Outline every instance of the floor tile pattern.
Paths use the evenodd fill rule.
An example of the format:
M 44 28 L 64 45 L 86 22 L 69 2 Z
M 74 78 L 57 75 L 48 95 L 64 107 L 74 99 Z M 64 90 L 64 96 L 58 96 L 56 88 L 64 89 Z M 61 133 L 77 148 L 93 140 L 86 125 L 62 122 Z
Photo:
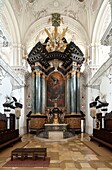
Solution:
M 18 170 L 26 170 L 24 169 L 30 170 L 34 169 L 43 170 L 111 170 L 112 168 L 112 156 L 108 157 L 104 155 L 100 156 L 95 153 L 85 145 L 81 142 L 84 140 L 89 140 L 89 136 L 87 134 L 83 134 L 77 135 L 69 140 L 61 141 L 62 142 L 57 142 L 41 140 L 36 139 L 33 134 L 27 134 L 22 137 L 22 141 L 24 142 L 28 141 L 28 144 L 24 147 L 46 147 L 47 149 L 47 156 L 51 158 L 50 165 L 48 168 L 40 168 L 34 167 L 30 168 L 26 167 L 26 168 L 19 167 L 13 168 L 15 167 L 7 168 L 3 168 L 2 166 L 6 161 L 10 160 L 10 158 L 9 154 L 6 153 L 9 152 L 11 153 L 11 150 L 13 150 L 13 147 L 9 149 L 9 148 L 4 150 L 2 153 L 4 152 L 4 157 L 0 156 L 0 170 L 4 170 L 2 169 L 9 170 L 15 169 Z

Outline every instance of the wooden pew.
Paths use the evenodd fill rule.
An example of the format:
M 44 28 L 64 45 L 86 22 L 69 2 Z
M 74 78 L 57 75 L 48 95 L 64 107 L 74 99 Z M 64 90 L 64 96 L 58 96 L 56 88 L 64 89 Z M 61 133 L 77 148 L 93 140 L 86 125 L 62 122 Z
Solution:
M 18 157 L 22 158 L 20 159 L 23 160 L 27 157 L 31 157 L 33 160 L 37 160 L 35 159 L 39 157 L 43 157 L 43 159 L 44 161 L 47 155 L 47 148 L 18 148 L 14 149 L 11 153 L 11 159 L 12 161 L 14 156 L 16 156 L 18 159 Z
M 0 133 L 0 148 L 4 148 L 5 146 L 12 145 L 17 141 L 21 140 L 21 137 L 19 135 L 19 130 L 18 129 L 14 130 L 7 129 L 5 130 L 1 130 Z

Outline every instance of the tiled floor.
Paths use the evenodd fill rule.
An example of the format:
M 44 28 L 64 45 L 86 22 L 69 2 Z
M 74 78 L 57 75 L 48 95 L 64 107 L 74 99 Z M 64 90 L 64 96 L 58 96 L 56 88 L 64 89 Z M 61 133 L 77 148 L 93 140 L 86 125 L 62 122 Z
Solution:
M 96 155 L 96 154 L 81 142 L 81 141 L 85 140 L 89 140 L 89 136 L 86 134 L 77 135 L 73 138 L 72 139 L 59 142 L 58 141 L 52 142 L 54 141 L 40 140 L 37 138 L 35 138 L 35 135 L 27 134 L 29 135 L 24 135 L 22 139 L 23 142 L 29 141 L 29 143 L 24 147 L 46 147 L 47 149 L 47 156 L 51 158 L 50 164 L 49 168 L 40 168 L 34 167 L 30 168 L 26 167 L 26 168 L 21 167 L 3 168 L 2 166 L 6 161 L 10 160 L 10 151 L 14 149 L 13 147 L 9 149 L 9 148 L 4 150 L 0 156 L 0 170 L 4 170 L 2 169 L 9 170 L 13 169 L 26 170 L 24 169 L 29 170 L 35 169 L 42 170 L 40 169 L 47 170 L 111 170 L 112 168 L 112 156 L 103 155 L 101 156 Z

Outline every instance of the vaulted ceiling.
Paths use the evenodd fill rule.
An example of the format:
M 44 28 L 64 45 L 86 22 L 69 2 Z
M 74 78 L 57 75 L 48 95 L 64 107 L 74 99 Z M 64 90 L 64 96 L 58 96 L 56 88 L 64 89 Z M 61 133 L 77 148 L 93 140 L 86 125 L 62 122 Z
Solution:
M 21 44 L 26 47 L 27 53 L 29 53 L 34 46 L 39 42 L 43 43 L 47 37 L 45 30 L 46 27 L 51 34 L 53 29 L 51 21 L 50 23 L 49 21 L 52 13 L 59 13 L 63 19 L 63 21 L 59 29 L 60 34 L 64 28 L 68 28 L 68 29 L 65 36 L 68 42 L 73 41 L 77 45 L 80 47 L 84 54 L 87 47 L 96 40 L 97 30 L 99 31 L 99 32 L 98 36 L 99 36 L 97 41 L 100 41 L 101 37 L 110 21 L 110 9 L 109 5 L 108 0 L 43 0 L 45 1 L 39 0 L 1 0 L 1 7 L 0 7 L 2 15 L 1 19 L 2 21 L 1 28 L 5 28 L 4 31 L 6 37 L 10 43 L 15 44 Z M 98 26 L 99 27 L 101 28 L 98 30 Z M 103 26 L 100 25 L 102 24 Z

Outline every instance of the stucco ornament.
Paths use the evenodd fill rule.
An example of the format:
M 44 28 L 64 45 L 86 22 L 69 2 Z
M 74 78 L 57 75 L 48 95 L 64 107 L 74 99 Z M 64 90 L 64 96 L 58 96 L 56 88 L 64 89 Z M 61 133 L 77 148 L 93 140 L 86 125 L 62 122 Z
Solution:
M 28 2 L 32 3 L 36 0 L 28 0 Z

